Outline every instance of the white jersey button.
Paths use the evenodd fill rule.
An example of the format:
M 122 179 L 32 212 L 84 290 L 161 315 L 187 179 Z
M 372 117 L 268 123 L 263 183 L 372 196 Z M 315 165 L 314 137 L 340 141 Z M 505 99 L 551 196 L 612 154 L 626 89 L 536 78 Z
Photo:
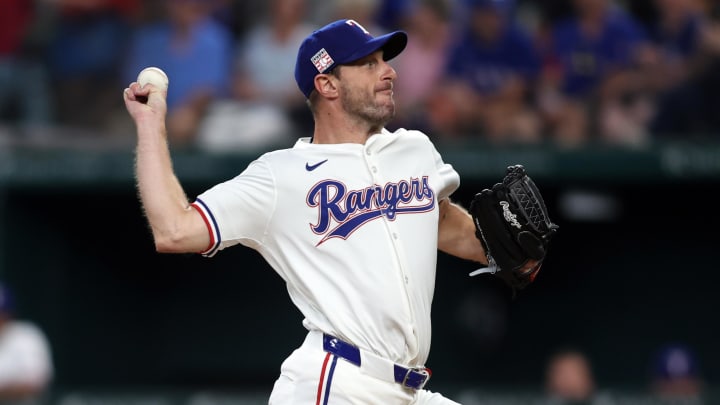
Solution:
M 373 173 L 376 173 L 377 172 L 377 168 L 376 166 L 372 166 L 371 169 Z

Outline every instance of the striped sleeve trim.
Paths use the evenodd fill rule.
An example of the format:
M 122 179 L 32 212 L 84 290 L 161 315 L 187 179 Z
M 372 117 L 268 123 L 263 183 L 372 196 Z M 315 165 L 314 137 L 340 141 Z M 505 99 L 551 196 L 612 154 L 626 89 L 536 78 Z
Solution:
M 219 228 L 217 222 L 208 207 L 201 199 L 198 199 L 190 205 L 199 212 L 205 223 L 209 233 L 210 241 L 209 245 L 205 250 L 198 253 L 206 257 L 212 257 L 219 249 L 221 238 Z

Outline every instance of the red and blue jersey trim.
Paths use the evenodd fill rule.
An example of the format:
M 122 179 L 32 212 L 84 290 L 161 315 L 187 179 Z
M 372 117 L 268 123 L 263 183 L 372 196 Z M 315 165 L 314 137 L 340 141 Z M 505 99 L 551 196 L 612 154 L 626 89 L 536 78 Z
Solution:
M 199 197 L 197 200 L 190 205 L 199 212 L 205 223 L 208 229 L 210 240 L 208 247 L 203 251 L 198 253 L 207 257 L 211 257 L 217 252 L 220 245 L 221 237 L 219 228 L 216 220 L 207 206 Z

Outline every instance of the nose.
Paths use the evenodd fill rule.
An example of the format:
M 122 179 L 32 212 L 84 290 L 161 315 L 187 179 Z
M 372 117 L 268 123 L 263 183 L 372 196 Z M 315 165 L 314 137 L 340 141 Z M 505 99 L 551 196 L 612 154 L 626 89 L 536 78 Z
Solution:
M 397 78 L 397 73 L 393 67 L 386 61 L 382 61 L 384 67 L 382 79 L 384 80 L 388 80 L 393 81 Z

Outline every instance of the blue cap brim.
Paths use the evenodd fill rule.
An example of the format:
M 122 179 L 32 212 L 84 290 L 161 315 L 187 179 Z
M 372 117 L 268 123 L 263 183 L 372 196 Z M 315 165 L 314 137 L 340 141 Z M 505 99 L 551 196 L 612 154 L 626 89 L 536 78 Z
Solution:
M 383 60 L 388 61 L 399 55 L 405 48 L 407 44 L 408 38 L 406 33 L 402 31 L 396 31 L 374 38 L 367 42 L 361 47 L 351 54 L 346 57 L 341 61 L 336 61 L 337 64 L 343 64 L 350 63 L 369 55 L 379 50 L 383 50 Z

